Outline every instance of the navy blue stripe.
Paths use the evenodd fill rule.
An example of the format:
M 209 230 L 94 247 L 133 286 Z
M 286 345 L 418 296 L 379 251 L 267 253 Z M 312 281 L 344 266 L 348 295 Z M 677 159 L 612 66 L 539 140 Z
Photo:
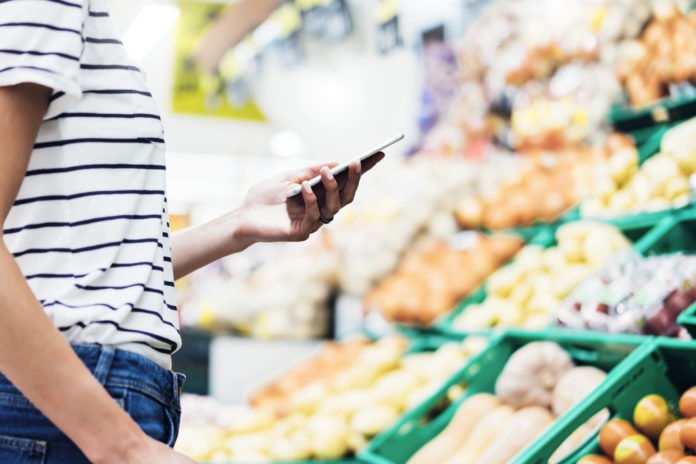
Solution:
M 147 262 L 134 262 L 132 263 L 114 263 L 110 266 L 113 268 L 124 268 L 129 267 L 148 266 L 152 268 L 153 270 L 158 271 L 165 271 L 162 267 L 154 265 L 153 263 Z
M 59 274 L 45 273 L 26 275 L 25 279 L 29 280 L 37 278 L 52 278 L 56 279 L 61 278 L 84 278 L 96 271 L 106 272 L 107 268 L 98 268 L 86 274 Z M 138 262 L 134 263 L 113 263 L 109 268 L 125 268 L 141 266 L 148 266 L 154 271 L 164 272 L 163 268 L 148 262 Z M 174 287 L 173 283 L 168 281 L 164 281 L 164 285 Z
M 162 336 L 145 331 L 134 329 L 130 329 L 124 328 L 114 321 L 108 320 L 95 320 L 89 322 L 86 324 L 82 322 L 78 322 L 70 326 L 65 326 L 57 328 L 61 331 L 67 331 L 73 327 L 78 326 L 84 329 L 86 325 L 97 324 L 104 324 L 113 325 L 118 331 L 142 334 L 150 337 L 161 342 L 166 343 L 173 349 L 177 347 L 177 343 Z M 148 344 L 147 345 L 156 350 L 160 351 L 161 350 Z M 167 351 L 163 351 L 161 352 L 171 353 Z
M 57 74 L 55 71 L 50 69 L 41 67 L 33 66 L 9 66 L 11 67 L 7 67 L 0 69 L 0 72 L 4 72 L 13 70 L 18 69 L 25 69 L 36 70 L 53 74 Z
M 81 64 L 79 68 L 86 70 L 124 70 L 141 71 L 138 67 L 127 65 L 105 64 L 106 65 L 100 64 Z
M 50 279 L 63 278 L 84 278 L 90 274 L 54 274 L 44 273 L 42 274 L 34 274 L 25 276 L 26 279 L 29 280 L 37 278 L 46 278 Z M 104 272 L 108 269 L 103 268 L 95 269 L 95 270 L 91 272 L 98 271 Z
M 103 12 L 101 12 L 89 11 L 89 16 L 92 17 L 108 17 L 109 15 L 109 13 L 105 11 Z
M 120 246 L 125 243 L 160 243 L 155 239 L 132 239 L 134 240 L 125 239 L 117 242 L 108 242 L 75 249 L 67 248 L 33 248 L 13 253 L 13 257 L 17 258 L 28 254 L 57 253 L 69 253 L 73 254 L 87 252 L 105 248 Z
M 42 28 L 59 32 L 66 32 L 73 33 L 81 37 L 82 36 L 81 31 L 73 29 L 60 27 L 48 24 L 29 22 L 11 22 L 9 23 L 0 23 L 0 27 L 27 27 Z
M 164 280 L 164 285 L 167 286 L 174 288 L 173 287 L 175 286 L 174 283 L 175 282 L 165 281 Z
M 130 194 L 143 195 L 163 195 L 165 192 L 158 190 L 118 190 L 114 191 L 97 191 L 85 192 L 69 195 L 51 195 L 20 199 L 16 200 L 13 205 L 16 206 L 35 202 L 44 201 L 67 200 L 93 196 L 108 195 L 126 195 Z
M 90 90 L 84 90 L 83 93 L 88 94 L 135 94 L 152 97 L 152 94 L 148 91 L 143 91 L 131 89 L 94 89 Z
M 161 215 L 118 215 L 116 216 L 112 216 L 95 218 L 72 222 L 50 222 L 30 224 L 18 228 L 6 229 L 2 232 L 6 235 L 17 233 L 24 230 L 58 227 L 76 227 L 101 222 L 126 219 L 131 220 L 161 219 Z
M 155 170 L 164 170 L 167 168 L 163 165 L 131 164 L 117 163 L 119 164 L 98 164 L 82 165 L 60 168 L 51 168 L 31 170 L 26 171 L 25 177 L 30 176 L 46 174 L 61 173 L 84 170 L 99 169 L 132 169 Z
M 87 309 L 97 307 L 103 307 L 115 311 L 128 307 L 131 311 L 156 315 L 166 324 L 176 328 L 173 324 L 163 319 L 162 315 L 154 311 L 134 307 L 133 303 L 126 303 L 120 307 L 116 307 L 105 303 L 96 303 L 81 305 L 73 305 L 62 302 L 58 300 L 55 300 L 50 303 L 46 304 L 42 301 L 43 308 L 45 308 L 57 305 L 72 309 Z M 165 306 L 176 308 L 175 306 L 170 305 L 165 302 Z
M 117 39 L 104 38 L 100 38 L 86 37 L 85 40 L 86 42 L 98 44 L 121 44 L 121 41 Z
M 171 262 L 171 257 L 165 256 L 164 255 L 163 260 L 166 262 Z
M 176 306 L 169 304 L 165 302 L 165 305 L 170 309 L 176 311 L 178 311 L 178 308 Z
M 132 307 L 131 312 L 138 313 L 150 314 L 159 318 L 161 322 L 162 322 L 166 325 L 170 326 L 178 331 L 178 329 L 175 325 L 170 322 L 165 320 L 161 314 L 155 311 L 148 310 L 139 308 L 133 308 Z
M 169 237 L 169 233 L 165 231 L 163 232 L 162 233 L 163 237 Z
M 95 113 L 78 112 L 74 113 L 63 113 L 45 121 L 51 121 L 59 119 L 68 118 L 119 118 L 126 119 L 147 118 L 159 120 L 161 119 L 159 115 L 154 114 L 142 113 L 127 114 L 113 113 Z
M 151 137 L 152 138 L 133 138 L 129 139 L 107 138 L 90 138 L 68 139 L 53 141 L 36 143 L 33 149 L 38 149 L 76 144 L 85 143 L 115 143 L 136 144 L 159 143 L 164 143 L 164 139 Z
M 80 9 L 82 8 L 82 5 L 77 4 L 73 3 L 63 0 L 45 0 L 43 1 L 48 1 L 54 3 L 61 4 L 65 6 L 72 7 Z M 0 0 L 0 3 L 6 3 L 12 1 L 16 1 L 14 0 Z
M 57 52 L 42 52 L 30 50 L 1 49 L 0 48 L 0 53 L 19 55 L 47 56 L 56 56 L 67 59 L 75 61 L 79 61 L 79 57 L 73 56 L 68 54 Z
M 52 102 L 57 99 L 65 95 L 65 91 L 64 93 L 62 90 L 51 95 L 50 99 L 49 97 L 49 102 Z
M 159 294 L 163 296 L 164 294 L 163 290 L 148 287 L 144 284 L 140 283 L 136 283 L 127 285 L 119 286 L 94 286 L 86 285 L 74 284 L 77 289 L 95 291 L 102 290 L 125 290 L 133 288 L 142 288 L 144 292 L 155 293 Z
M 150 92 L 130 89 L 94 89 L 92 90 L 83 90 L 83 94 L 134 94 L 146 96 L 150 97 L 152 96 Z M 50 97 L 49 101 L 52 102 L 59 98 L 63 97 L 66 93 L 62 92 L 57 92 Z

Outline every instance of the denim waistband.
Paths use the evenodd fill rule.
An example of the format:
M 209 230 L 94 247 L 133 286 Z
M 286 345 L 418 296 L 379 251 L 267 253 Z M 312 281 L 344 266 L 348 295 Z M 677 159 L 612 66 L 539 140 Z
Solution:
M 130 388 L 136 387 L 142 392 L 147 394 L 164 405 L 170 405 L 178 400 L 185 377 L 184 375 L 167 370 L 146 358 L 138 354 L 112 347 L 96 344 L 73 344 L 73 348 L 76 353 L 101 384 L 106 386 Z

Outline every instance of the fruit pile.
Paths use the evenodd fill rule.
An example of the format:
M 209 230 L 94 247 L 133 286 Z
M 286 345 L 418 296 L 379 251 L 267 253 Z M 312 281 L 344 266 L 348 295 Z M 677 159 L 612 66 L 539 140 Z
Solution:
M 476 330 L 490 327 L 521 326 L 532 329 L 542 328 L 549 325 L 551 318 L 564 298 L 568 296 L 575 287 L 591 275 L 616 252 L 629 246 L 630 242 L 615 227 L 601 223 L 578 221 L 560 226 L 556 232 L 557 246 L 545 249 L 537 245 L 526 245 L 515 257 L 514 261 L 494 273 L 486 282 L 487 298 L 480 304 L 470 304 L 454 321 L 453 326 L 459 330 Z
M 360 450 L 369 439 L 391 424 L 404 410 L 420 403 L 442 386 L 445 380 L 489 344 L 485 338 L 469 337 L 463 343 L 449 342 L 430 352 L 406 353 L 407 341 L 400 337 L 386 337 L 375 342 L 359 341 L 348 342 L 344 350 L 332 345 L 317 357 L 291 370 L 275 382 L 253 395 L 253 407 L 223 423 L 189 426 L 183 422 L 177 444 L 179 451 L 199 461 L 220 462 L 260 463 L 314 459 L 337 459 Z
M 656 256 L 646 258 L 632 251 L 616 257 L 599 272 L 581 284 L 562 304 L 557 314 L 557 325 L 579 330 L 587 329 L 615 333 L 620 332 L 672 336 L 688 336 L 677 322 L 677 317 L 696 300 L 696 257 L 679 253 L 674 255 Z
M 405 256 L 394 273 L 390 275 L 364 297 L 364 305 L 366 309 L 379 308 L 386 320 L 425 325 L 430 324 L 439 316 L 450 310 L 455 304 L 478 288 L 485 278 L 516 253 L 523 246 L 523 241 L 517 237 L 501 235 L 488 236 L 472 232 L 451 243 L 444 240 L 428 241 Z
M 696 456 L 692 455 L 696 448 L 696 387 L 692 387 L 681 395 L 678 406 L 678 412 L 683 418 L 677 419 L 674 405 L 669 404 L 662 396 L 655 394 L 647 395 L 636 404 L 633 415 L 633 423 L 621 418 L 613 418 L 602 427 L 599 434 L 599 443 L 604 455 L 589 455 L 581 458 L 578 464 L 696 464 Z
M 545 431 L 556 418 L 572 408 L 604 381 L 606 373 L 591 366 L 575 366 L 567 352 L 555 342 L 531 342 L 514 352 L 498 377 L 495 387 L 495 394 L 480 393 L 469 396 L 461 402 L 446 428 L 418 451 L 409 460 L 407 464 L 504 464 Z M 606 418 L 607 413 L 602 411 L 588 422 L 590 432 Z M 556 462 L 565 456 L 566 445 L 549 462 Z
M 531 225 L 538 221 L 549 223 L 555 221 L 566 211 L 574 206 L 588 193 L 587 186 L 591 184 L 592 174 L 596 165 L 605 159 L 618 148 L 617 141 L 632 146 L 630 139 L 616 135 L 611 138 L 612 143 L 595 152 L 587 147 L 559 150 L 553 153 L 536 150 L 528 152 L 528 160 L 520 166 L 518 175 L 510 181 L 504 181 L 494 190 L 479 196 L 468 196 L 460 201 L 455 212 L 459 225 L 464 229 L 485 228 L 491 230 L 500 230 Z
M 670 89 L 674 84 L 696 81 L 696 54 L 693 47 L 696 42 L 696 13 L 692 12 L 687 16 L 683 15 L 674 4 L 663 2 L 654 9 L 654 16 L 638 40 L 632 42 L 624 52 L 628 56 L 617 66 L 617 76 L 621 84 L 625 86 L 631 105 L 638 106 L 646 105 L 671 94 Z
M 610 215 L 624 214 L 628 211 L 637 212 L 650 212 L 685 206 L 690 202 L 690 194 L 689 177 L 696 173 L 696 155 L 692 142 L 696 134 L 696 119 L 692 119 L 668 131 L 662 139 L 660 152 L 647 160 L 639 167 L 637 150 L 629 148 L 615 152 L 610 159 L 606 169 L 600 178 L 596 180 L 593 195 L 581 203 L 581 213 L 583 217 L 597 217 Z

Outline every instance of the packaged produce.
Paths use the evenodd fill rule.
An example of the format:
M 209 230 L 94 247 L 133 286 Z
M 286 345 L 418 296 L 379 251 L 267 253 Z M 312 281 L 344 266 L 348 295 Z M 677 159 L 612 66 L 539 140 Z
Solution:
M 696 300 L 696 257 L 679 253 L 672 255 L 644 257 L 635 252 L 627 250 L 614 258 L 600 271 L 579 285 L 561 305 L 557 313 L 556 324 L 575 329 L 588 329 L 609 332 L 622 332 L 674 336 L 687 336 L 677 323 L 677 317 Z
M 407 464 L 482 464 L 497 463 L 504 464 L 542 434 L 553 422 L 558 415 L 554 411 L 564 412 L 574 406 L 603 382 L 606 374 L 599 369 L 589 366 L 575 366 L 567 352 L 557 343 L 549 341 L 530 342 L 516 350 L 509 358 L 498 377 L 495 386 L 495 394 L 477 393 L 465 398 L 458 406 L 448 425 L 437 435 L 410 457 Z M 574 450 L 577 445 L 591 435 L 607 416 L 607 411 L 602 411 L 575 436 L 574 441 L 564 444 L 566 449 L 548 462 L 556 462 Z
M 479 287 L 486 277 L 512 256 L 521 248 L 523 241 L 517 237 L 501 235 L 488 236 L 473 232 L 463 236 L 459 236 L 449 241 L 438 239 L 427 241 L 406 255 L 394 273 L 390 275 L 364 297 L 364 304 L 366 308 L 378 307 L 387 320 L 427 325 L 439 316 L 450 310 L 456 303 Z
M 562 300 L 615 253 L 627 247 L 629 242 L 616 227 L 600 223 L 579 221 L 566 224 L 556 230 L 557 245 L 546 249 L 538 245 L 527 245 L 517 254 L 512 262 L 492 274 L 485 284 L 487 296 L 481 304 L 469 304 L 453 321 L 454 330 L 477 330 L 489 327 L 522 326 L 528 328 L 538 328 L 547 326 Z
M 404 411 L 438 390 L 453 373 L 464 366 L 469 359 L 487 346 L 487 338 L 470 337 L 461 342 L 448 342 L 433 351 L 407 352 L 407 341 L 400 337 L 385 337 L 375 342 L 359 339 L 328 345 L 314 358 L 299 364 L 251 396 L 251 407 L 236 411 L 224 420 L 187 420 L 182 423 L 177 449 L 197 460 L 224 463 L 283 462 L 312 459 L 321 460 L 337 459 L 356 452 L 366 445 L 371 438 L 387 427 Z
M 659 211 L 672 208 L 683 207 L 691 202 L 689 178 L 696 172 L 696 154 L 692 142 L 696 135 L 696 119 L 692 119 L 666 132 L 662 140 L 660 152 L 647 160 L 640 166 L 637 151 L 628 147 L 613 154 L 604 169 L 599 172 L 594 184 L 594 193 L 581 203 L 581 216 L 586 217 L 610 217 L 620 215 Z

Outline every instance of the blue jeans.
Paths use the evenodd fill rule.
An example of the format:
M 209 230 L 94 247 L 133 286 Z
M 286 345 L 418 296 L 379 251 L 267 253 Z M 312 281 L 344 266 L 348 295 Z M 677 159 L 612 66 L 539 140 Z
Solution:
M 177 437 L 181 412 L 180 405 L 181 386 L 186 377 L 167 370 L 139 355 L 110 347 L 95 345 L 73 345 L 74 350 L 89 369 L 119 405 L 126 410 L 148 435 L 172 447 Z M 4 376 L 0 373 L 0 464 L 72 464 L 89 462 L 80 450 L 24 397 Z M 90 404 L 84 404 L 84 408 L 89 408 Z

